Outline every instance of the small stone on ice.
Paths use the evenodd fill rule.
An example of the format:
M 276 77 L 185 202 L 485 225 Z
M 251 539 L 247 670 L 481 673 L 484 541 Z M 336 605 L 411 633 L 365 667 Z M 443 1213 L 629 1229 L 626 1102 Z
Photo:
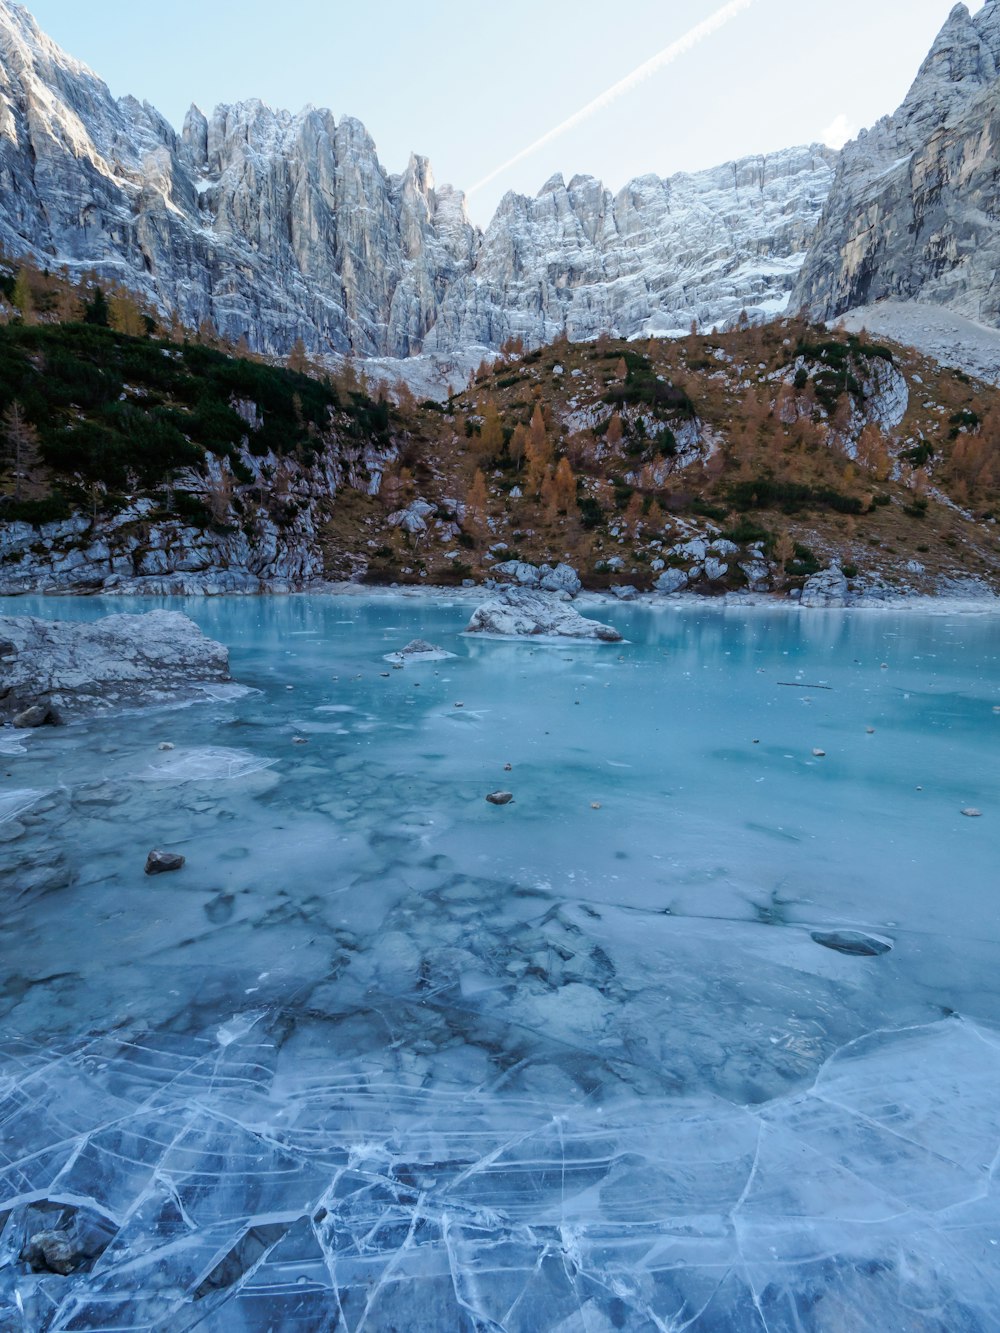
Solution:
M 503 806 L 511 803 L 514 799 L 512 793 L 503 791 L 498 791 L 487 795 L 486 799 L 488 803 L 498 806 Z
M 826 753 L 823 749 L 819 748 L 813 748 L 812 753 L 814 757 L 826 757 Z
M 464 708 L 464 703 L 460 702 L 455 702 L 454 707 L 458 709 L 463 708 Z
M 176 748 L 173 743 L 165 742 L 159 743 L 158 750 L 165 752 L 172 751 Z
M 875 734 L 875 727 L 867 727 L 866 730 L 867 734 L 872 735 L 870 734 Z
M 299 736 L 293 737 L 293 744 L 299 745 L 303 745 L 308 744 L 308 740 L 306 738 Z
M 185 858 L 178 854 L 167 852 L 157 849 L 153 849 L 149 853 L 145 867 L 145 872 L 148 876 L 180 870 L 185 865 Z
M 504 766 L 504 772 L 512 772 L 512 764 L 506 763 Z
M 601 810 L 601 803 L 597 802 L 591 802 L 591 810 Z
M 976 808 L 964 808 L 961 812 L 964 817 L 975 818 L 982 817 L 982 811 Z

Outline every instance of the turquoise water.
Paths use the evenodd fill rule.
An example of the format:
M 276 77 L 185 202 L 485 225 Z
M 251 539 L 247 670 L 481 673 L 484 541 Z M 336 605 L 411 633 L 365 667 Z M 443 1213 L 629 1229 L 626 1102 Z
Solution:
M 546 646 L 462 638 L 468 602 L 378 595 L 171 602 L 228 646 L 243 696 L 0 739 L 4 1084 L 0 1313 L 28 1328 L 658 1329 L 1000 1328 L 999 1210 L 993 1188 L 1000 1087 L 1000 621 L 995 617 L 615 606 L 597 611 L 626 635 L 626 644 Z M 83 1208 L 103 1238 L 81 1273 L 39 1278 L 16 1260 L 24 1239 L 60 1208 Z M 164 603 L 21 598 L 3 612 L 81 619 Z M 456 656 L 395 671 L 382 657 L 420 635 Z M 181 873 L 149 879 L 142 868 L 153 845 L 187 857 Z M 858 956 L 816 942 L 839 931 L 886 951 Z M 515 795 L 505 808 L 484 801 L 498 787 Z

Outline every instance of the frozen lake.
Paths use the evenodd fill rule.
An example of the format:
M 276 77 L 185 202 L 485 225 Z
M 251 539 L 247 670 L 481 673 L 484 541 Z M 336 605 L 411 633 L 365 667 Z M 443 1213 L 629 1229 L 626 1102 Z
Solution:
M 470 603 L 384 595 L 172 602 L 228 646 L 245 696 L 27 734 L 0 731 L 0 1329 L 363 1330 L 373 1333 L 642 1333 L 667 1330 L 971 1333 L 1000 1327 L 1000 617 L 602 606 L 628 643 L 543 646 L 461 638 Z M 33 1274 L 17 1260 L 26 1237 L 70 1220 L 91 1258 L 71 1276 Z M 3 613 L 86 619 L 165 603 L 19 599 Z M 396 671 L 383 658 L 419 634 L 456 655 Z M 154 845 L 186 856 L 181 873 L 148 878 L 142 868 Z M 498 787 L 515 795 L 505 808 L 484 801 Z

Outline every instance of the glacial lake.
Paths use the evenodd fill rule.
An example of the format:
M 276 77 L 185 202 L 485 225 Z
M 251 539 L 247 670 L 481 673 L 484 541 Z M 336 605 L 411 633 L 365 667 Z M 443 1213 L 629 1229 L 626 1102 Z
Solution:
M 0 1225 L 0 1327 L 30 1330 L 369 1330 L 373 1333 L 642 1333 L 669 1330 L 971 1333 L 1000 1328 L 1000 617 L 586 604 L 625 635 L 624 645 L 487 641 L 461 637 L 473 603 L 445 597 L 361 596 L 173 601 L 26 599 L 0 601 L 4 614 L 83 619 L 162 606 L 184 611 L 231 649 L 231 672 L 247 693 L 32 733 L 0 732 Z M 85 1272 L 34 1274 L 18 1258 L 25 1239 L 75 1213 L 92 1250 Z M 419 635 L 456 656 L 396 670 L 382 658 Z M 144 859 L 153 846 L 184 854 L 182 872 L 147 878 Z M 499 788 L 515 795 L 503 808 L 484 800 Z

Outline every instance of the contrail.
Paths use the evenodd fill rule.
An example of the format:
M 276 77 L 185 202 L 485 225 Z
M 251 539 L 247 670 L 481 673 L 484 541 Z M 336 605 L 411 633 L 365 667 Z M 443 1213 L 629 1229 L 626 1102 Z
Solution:
M 708 18 L 646 62 L 587 105 L 496 169 L 466 192 L 470 196 L 543 147 L 609 106 L 714 34 L 754 3 L 754 0 L 732 0 Z

